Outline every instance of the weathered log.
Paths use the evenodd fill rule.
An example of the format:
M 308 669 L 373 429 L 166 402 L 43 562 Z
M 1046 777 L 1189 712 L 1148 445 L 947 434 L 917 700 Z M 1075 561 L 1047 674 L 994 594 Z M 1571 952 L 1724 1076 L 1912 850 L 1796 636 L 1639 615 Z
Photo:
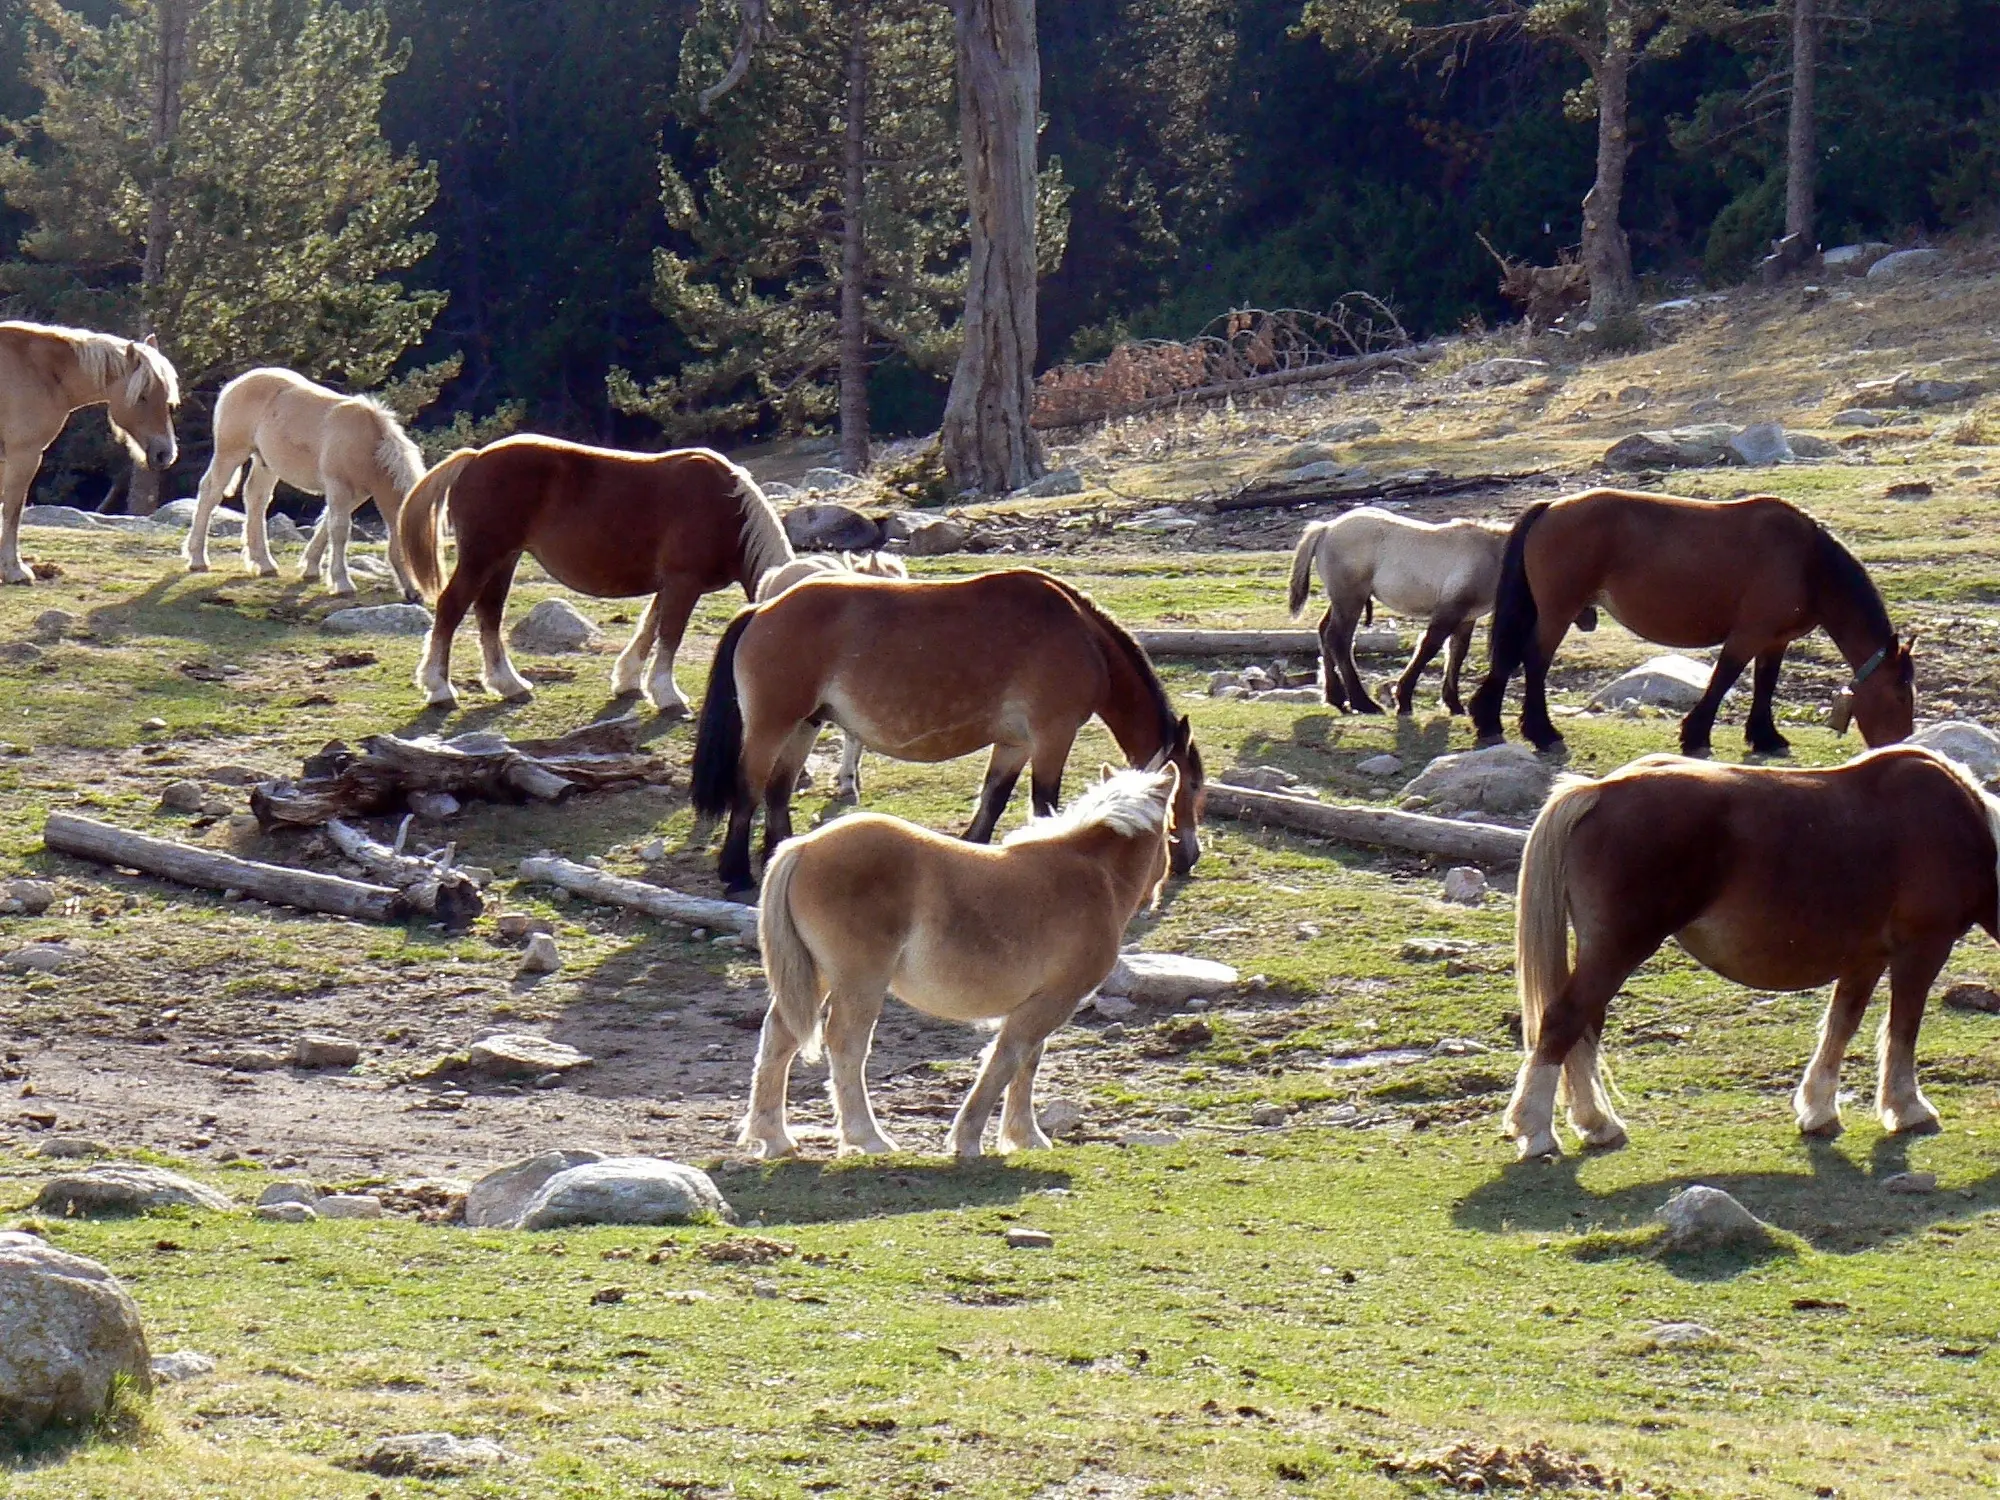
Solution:
M 389 922 L 404 916 L 411 907 L 404 893 L 394 888 L 240 858 L 126 830 L 73 814 L 53 812 L 46 819 L 43 842 L 50 850 L 108 864 L 124 866 L 190 886 L 216 890 L 234 890 L 267 902 L 370 921 Z
M 1155 396 L 1080 418 L 1042 417 L 1033 422 L 1037 430 L 1056 430 L 1129 417 L 1187 405 L 1221 400 L 1294 386 L 1357 376 L 1397 365 L 1416 365 L 1438 359 L 1447 346 L 1442 340 L 1425 344 L 1355 356 L 1314 365 L 1250 376 Z
M 448 930 L 463 931 L 481 914 L 485 905 L 477 881 L 468 873 L 451 867 L 455 848 L 450 846 L 437 857 L 408 857 L 373 839 L 359 829 L 335 819 L 328 822 L 325 831 L 330 841 L 346 856 L 383 883 L 403 891 L 413 909 L 436 916 Z
M 1332 503 L 1358 504 L 1377 500 L 1434 498 L 1481 489 L 1518 485 L 1548 478 L 1548 470 L 1536 470 L 1452 476 L 1417 470 L 1359 484 L 1346 484 L 1325 480 L 1270 480 L 1249 484 L 1231 495 L 1220 497 L 1209 503 L 1214 511 L 1224 512 Z
M 1391 847 L 1493 865 L 1518 864 L 1527 832 L 1494 824 L 1461 821 L 1383 808 L 1324 804 L 1307 798 L 1210 783 L 1206 795 L 1206 809 L 1211 814 L 1288 829 L 1359 845 Z
M 555 885 L 585 898 L 691 926 L 718 928 L 733 932 L 752 945 L 756 943 L 757 907 L 685 894 L 651 883 L 616 876 L 554 856 L 543 855 L 521 860 L 516 875 L 522 881 Z
M 1226 657 L 1235 656 L 1268 657 L 1279 656 L 1318 657 L 1321 645 L 1317 633 L 1310 630 L 1265 629 L 1259 630 L 1160 629 L 1137 629 L 1131 632 L 1150 657 Z

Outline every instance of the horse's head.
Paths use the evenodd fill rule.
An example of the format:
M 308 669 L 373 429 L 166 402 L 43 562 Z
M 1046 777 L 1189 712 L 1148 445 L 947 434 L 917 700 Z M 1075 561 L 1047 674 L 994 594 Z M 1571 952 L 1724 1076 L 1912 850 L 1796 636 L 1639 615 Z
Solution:
M 1205 772 L 1199 751 L 1193 741 L 1189 719 L 1183 715 L 1175 725 L 1172 740 L 1149 763 L 1148 769 L 1156 771 L 1169 764 L 1179 771 L 1178 783 L 1174 797 L 1170 830 L 1171 865 L 1174 875 L 1187 876 L 1201 855 L 1198 825 L 1205 798 Z
M 1158 905 L 1170 867 L 1178 870 L 1174 819 L 1185 780 L 1176 762 L 1155 762 L 1141 771 L 1120 771 L 1109 765 L 1101 767 L 1101 781 L 1107 783 L 1127 779 L 1142 793 L 1150 809 L 1141 821 L 1151 836 L 1146 840 L 1151 857 L 1144 875 L 1145 903 L 1148 909 Z
M 115 371 L 105 390 L 108 415 L 114 434 L 127 446 L 135 460 L 158 472 L 172 466 L 178 455 L 172 415 L 180 400 L 177 374 L 150 334 L 143 342 L 127 343 L 123 369 Z
M 1900 646 L 1893 642 L 1855 672 L 1853 679 L 1835 699 L 1829 723 L 1836 733 L 1844 733 L 1850 721 L 1857 723 L 1864 741 L 1872 748 L 1905 740 L 1914 729 L 1914 639 Z

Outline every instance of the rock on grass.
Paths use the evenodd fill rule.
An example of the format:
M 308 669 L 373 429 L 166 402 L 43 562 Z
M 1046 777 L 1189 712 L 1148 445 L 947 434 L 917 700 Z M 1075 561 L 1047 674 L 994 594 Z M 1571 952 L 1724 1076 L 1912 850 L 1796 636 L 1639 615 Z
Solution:
M 682 1164 L 649 1157 L 614 1157 L 567 1169 L 549 1178 L 522 1212 L 517 1228 L 537 1230 L 580 1224 L 658 1225 L 735 1219 L 733 1212 L 707 1173 Z
M 499 1444 L 484 1438 L 462 1439 L 447 1433 L 421 1433 L 383 1438 L 360 1462 L 365 1471 L 387 1477 L 448 1478 L 470 1474 L 508 1461 L 511 1456 Z
M 37 1211 L 60 1217 L 91 1217 L 139 1214 L 166 1207 L 183 1207 L 226 1212 L 234 1210 L 232 1201 L 219 1191 L 164 1169 L 130 1163 L 108 1163 L 83 1172 L 55 1177 L 44 1184 L 35 1202 Z
M 1703 1185 L 1693 1185 L 1673 1195 L 1658 1213 L 1666 1228 L 1661 1248 L 1675 1252 L 1695 1252 L 1723 1248 L 1761 1248 L 1775 1243 L 1777 1233 L 1726 1191 Z
M 136 1304 L 115 1277 L 97 1262 L 60 1251 L 32 1235 L 0 1232 L 0 1440 L 30 1438 L 52 1425 L 85 1425 L 104 1413 L 121 1380 L 149 1389 L 151 1359 Z

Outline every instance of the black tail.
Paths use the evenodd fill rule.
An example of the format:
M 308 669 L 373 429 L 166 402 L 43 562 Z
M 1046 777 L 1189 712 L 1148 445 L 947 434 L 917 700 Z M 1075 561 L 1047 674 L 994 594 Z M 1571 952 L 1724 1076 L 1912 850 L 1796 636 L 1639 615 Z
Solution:
M 726 629 L 716 649 L 698 722 L 691 777 L 691 795 L 696 814 L 708 820 L 733 811 L 740 784 L 744 726 L 733 664 L 742 635 L 758 611 L 748 607 L 737 614 Z
M 1489 672 L 1469 705 L 1474 728 L 1480 739 L 1497 738 L 1502 734 L 1501 715 L 1507 684 L 1524 662 L 1538 626 L 1538 608 L 1525 573 L 1525 550 L 1529 533 L 1552 503 L 1544 501 L 1529 506 L 1508 535 L 1489 637 Z

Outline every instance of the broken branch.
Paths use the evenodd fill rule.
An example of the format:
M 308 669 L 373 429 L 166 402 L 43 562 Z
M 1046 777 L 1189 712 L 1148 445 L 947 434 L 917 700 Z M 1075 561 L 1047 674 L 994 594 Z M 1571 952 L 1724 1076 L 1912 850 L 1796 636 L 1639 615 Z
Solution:
M 518 880 L 555 885 L 579 896 L 690 926 L 718 928 L 733 932 L 753 946 L 757 939 L 757 907 L 687 895 L 651 883 L 619 877 L 554 856 L 543 855 L 521 860 L 517 872 Z

